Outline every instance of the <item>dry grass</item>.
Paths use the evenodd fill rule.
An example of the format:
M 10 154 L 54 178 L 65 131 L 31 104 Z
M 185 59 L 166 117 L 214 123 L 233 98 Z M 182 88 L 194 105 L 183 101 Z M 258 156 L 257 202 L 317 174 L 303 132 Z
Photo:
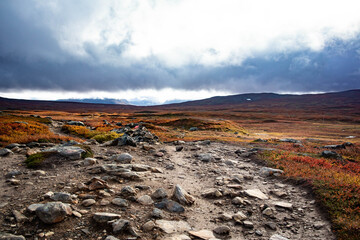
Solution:
M 49 123 L 48 119 L 30 117 L 9 115 L 2 115 L 0 118 L 0 145 L 5 146 L 11 143 L 27 143 L 35 141 L 40 142 L 55 142 L 66 141 L 74 139 L 70 137 L 60 136 L 51 132 L 49 128 L 45 123 Z

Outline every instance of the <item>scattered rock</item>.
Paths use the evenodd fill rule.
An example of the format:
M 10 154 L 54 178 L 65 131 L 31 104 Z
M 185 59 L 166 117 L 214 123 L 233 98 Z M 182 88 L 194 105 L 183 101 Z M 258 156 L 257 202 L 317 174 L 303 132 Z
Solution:
M 130 221 L 122 219 L 120 219 L 112 223 L 113 232 L 116 234 L 127 231 L 129 226 L 130 226 Z
M 176 185 L 174 191 L 173 197 L 181 204 L 190 205 L 194 204 L 195 200 L 195 198 L 189 194 L 184 190 L 182 188 L 180 185 Z
M 215 233 L 221 235 L 229 235 L 230 233 L 230 228 L 227 226 L 220 226 L 216 228 L 212 231 Z
M 284 139 L 279 139 L 280 142 L 297 143 L 301 143 L 301 141 L 294 139 L 290 138 L 286 138 Z
M 198 157 L 200 161 L 205 162 L 210 162 L 212 159 L 212 155 L 210 154 L 200 154 Z
M 36 209 L 43 206 L 45 204 L 30 204 L 32 205 L 28 206 L 27 210 L 32 213 L 36 211 Z
M 281 176 L 283 173 L 283 171 L 279 169 L 270 168 L 266 167 L 264 167 L 260 169 L 260 175 L 265 176 L 263 177 L 274 176 Z
M 106 237 L 105 240 L 119 240 L 119 239 L 113 236 L 110 235 Z
M 223 194 L 217 189 L 208 189 L 206 190 L 200 195 L 206 198 L 218 198 L 223 196 Z
M 110 188 L 107 183 L 107 182 L 99 178 L 94 177 L 94 178 L 91 179 L 89 184 L 88 189 L 91 190 L 103 189 Z
M 147 232 L 152 231 L 154 228 L 156 226 L 154 221 L 149 221 L 145 223 L 142 227 L 143 230 Z
M 156 226 L 164 232 L 168 234 L 187 231 L 191 229 L 190 225 L 187 222 L 183 221 L 176 221 L 160 220 L 156 220 L 155 222 Z
M 240 211 L 238 212 L 231 217 L 235 220 L 234 221 L 238 223 L 242 223 L 243 221 L 247 219 L 247 216 L 242 212 Z
M 12 235 L 14 234 L 0 232 L 0 240 L 26 240 L 24 236 L 20 235 Z
M 164 216 L 163 211 L 157 208 L 154 208 L 151 214 L 151 218 L 152 217 L 156 219 L 162 219 Z
M 176 151 L 178 152 L 182 151 L 184 147 L 182 146 L 176 146 Z
M 275 234 L 271 236 L 269 240 L 289 240 L 289 239 L 277 234 Z
M 216 238 L 213 233 L 213 232 L 209 230 L 203 229 L 204 230 L 194 231 L 189 231 L 189 234 L 193 236 L 197 237 L 204 240 L 216 239 Z
M 321 157 L 333 159 L 342 159 L 341 155 L 333 151 L 330 151 L 326 150 L 321 153 Z
M 5 148 L 1 148 L 3 149 L 0 149 L 0 156 L 3 157 L 13 153 L 10 149 Z
M 120 207 L 128 207 L 128 205 L 129 205 L 127 200 L 120 198 L 114 198 L 111 202 L 111 203 Z
M 252 222 L 248 221 L 243 221 L 243 223 L 244 227 L 252 229 L 253 227 L 254 229 L 254 224 Z
M 126 186 L 122 188 L 121 191 L 121 195 L 127 197 L 131 196 L 135 196 L 137 192 L 136 191 L 133 187 L 129 186 Z
M 93 199 L 87 199 L 83 201 L 82 204 L 83 206 L 88 207 L 93 205 L 97 202 Z
M 235 205 L 244 205 L 245 204 L 245 200 L 243 198 L 239 197 L 234 197 L 236 198 L 232 199 L 232 203 Z
M 151 196 L 154 199 L 163 199 L 168 197 L 167 192 L 162 188 L 157 189 Z
M 155 202 L 151 199 L 151 197 L 147 195 L 144 195 L 140 197 L 136 200 L 141 204 L 144 205 L 151 205 Z
M 89 166 L 93 165 L 97 163 L 97 160 L 94 158 L 85 158 L 84 161 L 84 166 Z
M 14 170 L 9 172 L 4 176 L 7 178 L 11 178 L 24 174 L 20 171 L 18 170 Z
M 155 207 L 162 209 L 165 209 L 171 212 L 180 213 L 184 212 L 185 210 L 183 206 L 182 206 L 178 203 L 174 201 L 166 199 L 163 199 L 161 202 L 157 203 L 155 203 Z
M 113 156 L 108 160 L 112 161 L 114 161 L 118 162 L 122 164 L 127 164 L 131 163 L 132 159 L 133 159 L 132 155 L 131 155 L 127 153 L 123 153 L 121 154 L 115 155 Z
M 66 215 L 71 215 L 72 213 L 70 206 L 61 202 L 49 202 L 39 207 L 35 210 L 36 214 L 44 223 L 51 224 L 63 221 L 65 219 Z
M 71 193 L 61 192 L 57 192 L 53 193 L 50 197 L 52 200 L 56 201 L 60 201 L 66 203 L 72 203 L 76 201 L 76 196 L 74 195 L 69 194 Z
M 76 160 L 81 159 L 82 155 L 82 154 L 86 152 L 85 150 L 79 147 L 75 146 L 57 146 L 46 149 L 44 149 L 43 152 L 57 152 L 58 154 L 71 160 Z
M 113 213 L 99 212 L 98 212 L 93 215 L 93 219 L 98 223 L 107 223 L 109 221 L 116 220 L 114 219 L 119 219 L 121 216 L 117 214 Z
M 256 198 L 263 200 L 269 199 L 268 198 L 268 196 L 267 196 L 258 189 L 249 189 L 244 191 L 248 196 Z
M 293 208 L 293 205 L 291 203 L 283 202 L 276 202 L 273 204 L 277 207 L 284 208 L 290 210 L 294 209 Z
M 81 126 L 85 126 L 85 124 L 83 122 L 79 121 L 69 121 L 65 124 L 70 125 Z
M 24 215 L 18 211 L 17 210 L 13 210 L 12 213 L 13 214 L 15 218 L 17 223 L 22 223 L 28 220 L 28 218 Z
M 127 145 L 131 146 L 136 147 L 136 144 L 137 146 L 135 139 L 130 136 L 126 134 L 125 134 L 121 137 L 113 140 L 111 144 L 113 146 L 123 146 Z

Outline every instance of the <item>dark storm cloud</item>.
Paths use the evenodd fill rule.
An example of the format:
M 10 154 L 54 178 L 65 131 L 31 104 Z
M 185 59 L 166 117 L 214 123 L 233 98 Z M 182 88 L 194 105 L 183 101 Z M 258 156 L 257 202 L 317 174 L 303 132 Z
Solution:
M 84 47 L 87 57 L 85 58 L 69 54 L 60 47 L 58 42 L 51 31 L 42 24 L 30 21 L 34 19 L 21 18 L 16 10 L 18 1 L 0 1 L 0 91 L 17 90 L 50 90 L 83 91 L 97 90 L 112 91 L 118 90 L 154 88 L 159 89 L 167 87 L 190 90 L 203 89 L 209 89 L 224 90 L 233 92 L 288 91 L 298 92 L 311 91 L 333 91 L 360 88 L 360 36 L 349 40 L 333 40 L 321 51 L 304 50 L 290 53 L 272 53 L 262 52 L 246 60 L 239 66 L 228 65 L 218 66 L 196 65 L 192 64 L 179 67 L 169 67 L 154 56 L 124 64 L 112 64 L 108 62 L 102 62 L 102 53 L 98 53 L 98 47 L 92 43 L 85 43 Z M 122 59 L 123 52 L 132 44 L 130 31 L 121 43 L 107 46 L 106 53 L 115 59 Z M 212 54 L 216 54 L 216 50 L 212 50 Z

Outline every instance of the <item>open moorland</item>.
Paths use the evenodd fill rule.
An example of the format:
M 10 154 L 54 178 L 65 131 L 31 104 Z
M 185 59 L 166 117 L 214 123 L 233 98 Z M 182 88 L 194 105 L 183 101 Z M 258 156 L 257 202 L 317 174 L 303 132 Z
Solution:
M 360 95 L 359 90 L 335 94 L 297 96 L 238 103 L 234 100 L 224 98 L 161 106 L 143 107 L 94 104 L 44 102 L 1 99 L 0 130 L 2 184 L 4 191 L 0 197 L 1 217 L 1 231 L 24 236 L 28 239 L 109 239 L 109 234 L 124 239 L 333 239 L 360 239 Z M 66 203 L 64 214 L 59 221 L 43 216 L 49 199 Z M 38 207 L 28 207 L 35 203 L 44 204 Z M 64 219 L 69 212 L 73 214 Z

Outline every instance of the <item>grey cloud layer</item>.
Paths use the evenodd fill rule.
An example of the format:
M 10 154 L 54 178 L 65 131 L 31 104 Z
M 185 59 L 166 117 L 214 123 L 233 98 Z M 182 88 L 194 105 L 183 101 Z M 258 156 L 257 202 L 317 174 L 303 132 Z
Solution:
M 159 60 L 155 56 L 118 65 L 102 61 L 101 54 L 97 52 L 97 47 L 89 43 L 85 48 L 88 57 L 84 58 L 71 55 L 62 49 L 51 31 L 41 23 L 44 19 L 33 21 L 19 17 L 15 4 L 10 1 L 0 1 L 0 91 L 6 91 L 16 89 L 82 91 L 99 90 L 110 91 L 132 89 L 154 88 L 158 89 L 167 87 L 192 90 L 199 89 L 217 89 L 235 92 L 292 91 L 298 92 L 309 91 L 333 91 L 360 88 L 360 36 L 346 41 L 333 39 L 321 52 L 307 51 L 274 53 L 262 52 L 244 61 L 241 66 L 224 65 L 220 66 L 206 66 L 194 64 L 178 67 L 168 67 Z M 131 42 L 131 32 L 121 44 L 107 46 L 106 52 L 116 60 L 127 61 L 122 57 L 123 51 Z

